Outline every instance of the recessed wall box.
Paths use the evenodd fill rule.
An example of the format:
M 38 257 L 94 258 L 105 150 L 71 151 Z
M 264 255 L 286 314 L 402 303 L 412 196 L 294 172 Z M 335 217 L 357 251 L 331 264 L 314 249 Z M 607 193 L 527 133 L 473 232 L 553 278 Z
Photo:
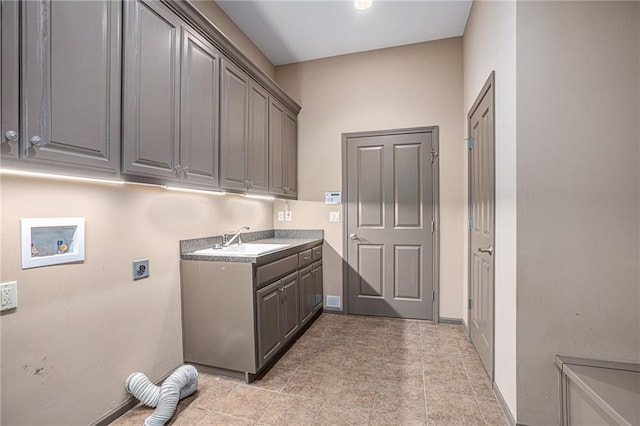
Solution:
M 84 249 L 85 240 L 84 235 L 85 218 L 21 218 L 22 254 L 22 269 L 32 268 L 67 263 L 83 261 L 85 256 Z

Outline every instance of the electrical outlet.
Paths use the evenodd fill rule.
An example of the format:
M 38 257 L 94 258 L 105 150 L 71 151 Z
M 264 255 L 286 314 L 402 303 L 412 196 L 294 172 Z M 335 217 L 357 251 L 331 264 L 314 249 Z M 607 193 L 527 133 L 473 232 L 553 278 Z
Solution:
M 290 210 L 285 212 L 285 221 L 292 221 L 292 213 Z
M 17 281 L 12 281 L 14 282 L 9 282 L 0 284 L 0 311 L 2 311 L 17 308 Z
M 277 213 L 278 221 L 284 221 L 284 212 L 282 211 L 278 211 Z
M 145 278 L 149 277 L 149 259 L 142 259 L 140 260 L 133 261 L 133 279 L 136 280 Z

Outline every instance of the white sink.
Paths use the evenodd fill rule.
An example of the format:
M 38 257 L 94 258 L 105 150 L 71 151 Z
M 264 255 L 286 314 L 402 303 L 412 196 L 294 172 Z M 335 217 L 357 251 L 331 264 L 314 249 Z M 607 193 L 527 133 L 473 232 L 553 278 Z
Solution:
M 215 256 L 254 256 L 263 254 L 290 246 L 290 244 L 273 244 L 245 243 L 239 246 L 234 245 L 217 249 L 211 248 L 199 250 L 190 254 L 198 255 Z

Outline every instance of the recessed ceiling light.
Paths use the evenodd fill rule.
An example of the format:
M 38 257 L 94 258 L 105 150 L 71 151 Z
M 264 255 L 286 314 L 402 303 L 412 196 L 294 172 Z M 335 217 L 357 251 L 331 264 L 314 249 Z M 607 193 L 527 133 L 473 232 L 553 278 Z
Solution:
M 355 0 L 354 5 L 356 9 L 361 10 L 365 10 L 372 6 L 372 0 Z

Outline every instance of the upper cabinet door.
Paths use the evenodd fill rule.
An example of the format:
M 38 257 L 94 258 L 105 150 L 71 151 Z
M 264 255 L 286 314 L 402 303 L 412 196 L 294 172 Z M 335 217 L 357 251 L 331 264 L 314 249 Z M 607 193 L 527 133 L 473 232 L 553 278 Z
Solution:
M 3 160 L 18 159 L 19 155 L 19 135 L 20 131 L 19 108 L 19 7 L 17 0 L 3 0 L 0 4 L 0 25 L 2 29 L 2 36 L 0 42 L 0 117 L 1 121 L 0 150 Z
M 247 153 L 247 168 L 248 176 L 247 189 L 251 192 L 267 192 L 268 186 L 268 163 L 269 121 L 269 97 L 267 91 L 257 84 L 252 82 L 250 86 L 249 103 L 249 135 Z
M 220 54 L 209 42 L 183 28 L 182 54 L 181 121 L 180 164 L 182 168 L 183 178 L 189 181 L 218 186 L 219 105 Z
M 272 98 L 270 101 L 269 120 L 269 193 L 276 195 L 284 195 L 285 178 L 284 173 L 284 127 L 285 107 L 279 102 Z
M 249 89 L 250 85 L 248 75 L 228 61 L 223 59 L 222 64 L 221 91 L 221 132 L 220 136 L 221 158 L 221 188 L 243 190 L 248 183 L 246 170 L 247 170 L 246 158 L 248 134 Z
M 284 129 L 285 164 L 285 195 L 289 197 L 297 197 L 298 192 L 297 175 L 297 116 L 287 110 L 285 114 Z
M 22 89 L 23 128 L 21 132 L 23 157 L 37 163 L 82 166 L 116 172 L 119 163 L 120 123 L 119 119 L 120 103 L 120 37 L 121 3 L 107 0 L 86 2 L 35 0 L 23 2 L 22 27 Z
M 124 50 L 124 64 L 123 135 L 124 141 L 123 172 L 162 178 L 176 178 L 182 175 L 178 160 L 180 122 L 179 117 L 180 110 L 179 99 L 180 69 L 180 21 L 176 15 L 168 11 L 165 6 L 157 2 L 134 0 L 125 2 Z

